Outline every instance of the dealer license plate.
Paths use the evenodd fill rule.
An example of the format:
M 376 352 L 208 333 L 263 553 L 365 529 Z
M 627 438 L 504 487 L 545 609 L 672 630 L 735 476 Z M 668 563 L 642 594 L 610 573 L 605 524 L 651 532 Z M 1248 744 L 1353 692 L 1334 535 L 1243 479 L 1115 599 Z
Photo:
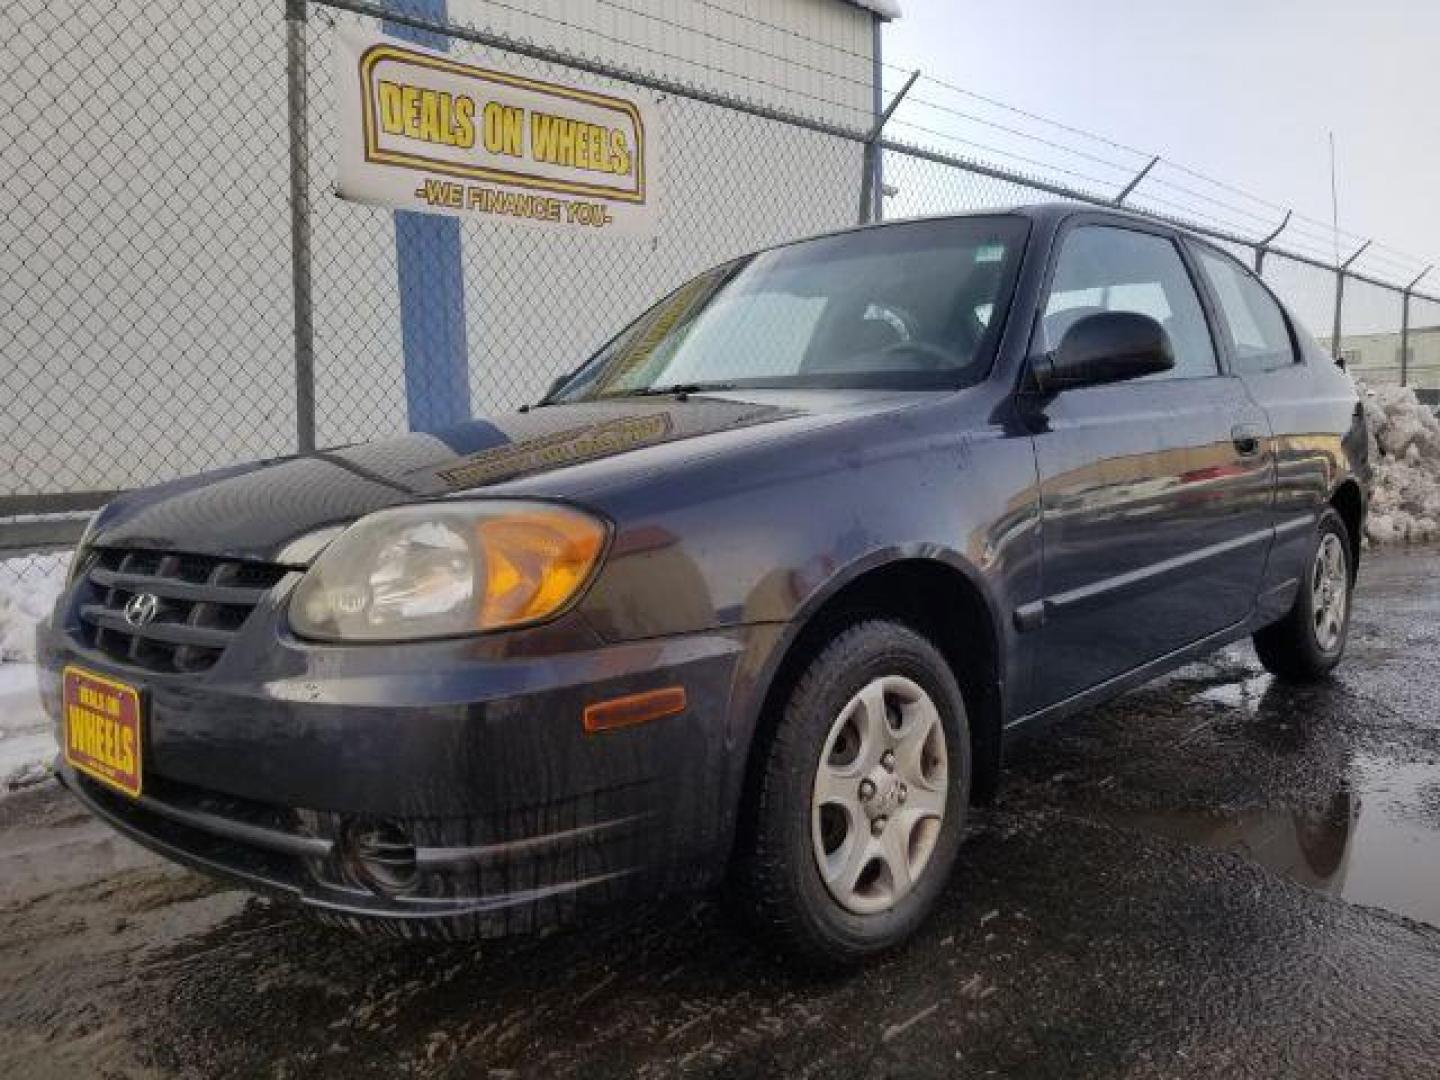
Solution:
M 128 796 L 139 797 L 142 788 L 141 735 L 142 717 L 141 698 L 138 688 L 71 666 L 64 669 L 62 694 L 65 760 L 74 768 Z

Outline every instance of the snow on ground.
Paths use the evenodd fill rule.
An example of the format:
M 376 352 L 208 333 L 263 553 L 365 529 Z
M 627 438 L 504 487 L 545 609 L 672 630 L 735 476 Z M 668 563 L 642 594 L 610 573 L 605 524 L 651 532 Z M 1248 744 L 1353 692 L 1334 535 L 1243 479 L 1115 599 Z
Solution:
M 1412 389 L 1396 386 L 1367 387 L 1360 386 L 1370 430 L 1373 483 L 1366 533 L 1372 543 L 1420 543 L 1440 539 L 1440 421 L 1416 396 Z
M 11 791 L 43 779 L 50 763 L 57 751 L 49 721 L 42 709 L 37 691 L 37 669 L 33 663 L 0 662 L 0 797 Z
M 48 719 L 41 708 L 37 688 L 37 670 L 35 666 L 35 625 L 49 613 L 63 584 L 69 561 L 69 553 L 0 561 L 0 797 L 17 788 L 42 780 L 56 750 Z
M 49 613 L 63 585 L 70 558 L 69 552 L 0 561 L 0 663 L 11 661 L 33 662 L 35 658 L 35 625 Z

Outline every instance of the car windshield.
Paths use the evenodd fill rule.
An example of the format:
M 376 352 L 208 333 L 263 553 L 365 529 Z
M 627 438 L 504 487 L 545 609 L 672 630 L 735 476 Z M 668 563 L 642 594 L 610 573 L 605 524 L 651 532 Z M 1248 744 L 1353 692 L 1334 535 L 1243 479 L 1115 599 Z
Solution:
M 670 294 L 611 341 L 549 399 L 553 401 L 578 401 L 673 391 L 752 387 L 812 387 L 939 388 L 966 385 L 984 376 L 1007 308 L 1028 226 L 1020 217 L 1004 215 L 910 222 L 814 239 L 771 250 L 709 270 Z

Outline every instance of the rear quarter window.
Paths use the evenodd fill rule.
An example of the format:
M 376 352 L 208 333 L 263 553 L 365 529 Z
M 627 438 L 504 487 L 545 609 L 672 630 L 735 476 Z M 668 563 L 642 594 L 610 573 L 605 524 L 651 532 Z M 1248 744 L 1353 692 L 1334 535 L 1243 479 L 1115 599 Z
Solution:
M 1288 322 L 1280 306 L 1265 288 L 1246 269 L 1227 257 L 1197 244 L 1196 251 L 1202 268 L 1220 307 L 1231 347 L 1233 367 L 1238 374 L 1253 374 L 1276 370 L 1296 363 L 1296 353 Z

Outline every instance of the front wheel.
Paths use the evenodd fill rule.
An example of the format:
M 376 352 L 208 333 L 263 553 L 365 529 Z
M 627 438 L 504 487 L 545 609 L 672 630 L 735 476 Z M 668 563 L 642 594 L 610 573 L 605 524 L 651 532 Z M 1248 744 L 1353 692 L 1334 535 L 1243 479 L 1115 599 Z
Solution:
M 790 952 L 815 965 L 831 967 L 856 962 L 896 944 L 911 934 L 932 908 L 953 867 L 964 828 L 971 772 L 967 718 L 959 686 L 945 659 L 929 641 L 909 627 L 885 620 L 869 620 L 850 626 L 816 654 L 795 683 L 757 767 L 763 769 L 738 863 L 739 894 L 764 931 Z
M 1257 632 L 1254 637 L 1255 650 L 1265 668 L 1281 678 L 1302 682 L 1322 680 L 1341 661 L 1348 635 L 1353 581 L 1348 530 L 1339 514 L 1331 507 L 1319 519 L 1311 555 L 1291 611 L 1278 622 Z

